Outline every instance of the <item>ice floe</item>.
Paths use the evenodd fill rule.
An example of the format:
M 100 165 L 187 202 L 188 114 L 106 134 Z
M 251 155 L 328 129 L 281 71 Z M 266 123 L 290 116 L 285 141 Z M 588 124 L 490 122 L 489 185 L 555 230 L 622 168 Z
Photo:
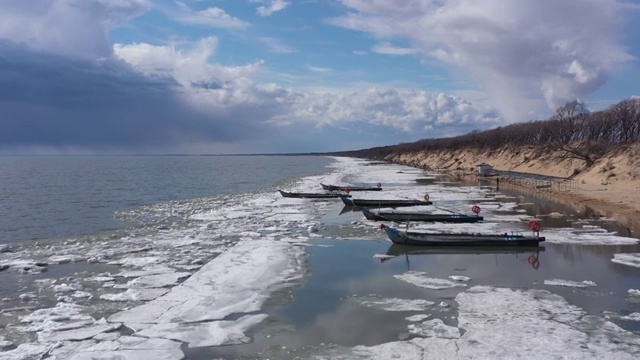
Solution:
M 545 236 L 547 242 L 551 243 L 566 244 L 593 245 L 623 245 L 638 244 L 638 239 L 634 238 L 620 236 L 599 227 L 592 226 L 594 227 L 583 227 L 582 229 L 566 228 L 542 229 L 544 230 L 541 235 Z
M 391 311 L 423 311 L 434 305 L 434 302 L 422 299 L 411 299 L 389 298 L 384 298 L 376 296 L 351 296 L 344 299 L 346 302 L 361 305 L 361 306 L 377 308 L 382 310 Z
M 458 275 L 450 275 L 449 278 L 450 279 L 454 281 L 465 282 L 471 281 L 473 279 L 471 278 L 466 276 Z
M 636 267 L 640 267 L 640 253 L 624 253 L 622 254 L 614 254 L 614 258 L 610 261 L 617 263 L 630 266 Z
M 632 321 L 640 321 L 640 313 L 635 312 L 628 315 L 622 316 L 621 315 L 620 319 Z
M 395 278 L 424 288 L 436 290 L 458 287 L 466 287 L 467 285 L 459 282 L 443 279 L 428 277 L 425 272 L 413 271 L 409 271 L 403 274 L 394 275 Z
M 318 351 L 306 357 L 316 359 L 398 359 L 402 360 L 425 359 L 490 359 L 523 358 L 549 359 L 556 358 L 581 359 L 636 359 L 640 354 L 640 337 L 600 317 L 587 315 L 582 309 L 569 304 L 561 297 L 544 290 L 535 289 L 525 290 L 476 286 L 458 294 L 455 299 L 459 306 L 457 327 L 447 325 L 439 319 L 429 320 L 420 324 L 411 324 L 407 327 L 416 335 L 426 337 L 371 346 L 335 347 Z
M 223 341 L 214 345 L 232 344 L 245 341 L 244 335 L 240 335 L 247 327 L 263 317 L 248 317 L 216 324 L 211 322 L 221 320 L 231 314 L 251 313 L 260 310 L 263 303 L 272 292 L 291 286 L 304 277 L 303 264 L 305 260 L 303 249 L 283 242 L 254 239 L 241 242 L 206 265 L 202 269 L 164 296 L 135 308 L 117 313 L 109 317 L 110 322 L 121 322 L 133 329 L 143 329 L 138 335 L 146 335 L 174 339 L 179 336 L 191 345 Z M 209 340 L 200 337 L 176 335 L 180 329 L 189 334 L 206 333 Z M 199 323 L 197 327 L 191 323 Z
M 640 289 L 629 289 L 628 292 L 629 295 L 632 296 L 640 296 Z
M 432 337 L 450 339 L 456 339 L 461 336 L 460 329 L 456 327 L 447 325 L 440 319 L 436 318 L 429 320 L 425 321 L 419 324 L 410 324 L 408 327 L 410 333 L 420 336 L 425 337 Z
M 553 279 L 549 280 L 544 280 L 544 285 L 555 286 L 566 287 L 585 288 L 598 286 L 595 282 L 588 280 L 581 281 L 577 281 L 557 279 Z

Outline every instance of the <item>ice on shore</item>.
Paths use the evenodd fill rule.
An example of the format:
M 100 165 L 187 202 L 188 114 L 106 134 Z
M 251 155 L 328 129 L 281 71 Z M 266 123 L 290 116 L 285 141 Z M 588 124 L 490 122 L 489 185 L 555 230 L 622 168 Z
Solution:
M 260 316 L 236 320 L 237 324 L 230 322 L 215 324 L 209 322 L 221 320 L 231 314 L 245 314 L 259 311 L 266 300 L 272 292 L 291 286 L 303 279 L 305 255 L 304 249 L 286 243 L 269 240 L 244 240 L 206 265 L 180 285 L 175 287 L 166 295 L 135 308 L 117 313 L 109 317 L 109 322 L 122 322 L 133 329 L 146 328 L 137 334 L 175 339 L 178 335 L 192 346 L 203 343 L 208 340 L 175 334 L 179 328 L 191 333 L 204 332 L 209 334 L 208 346 L 217 340 L 224 342 L 214 345 L 223 345 L 225 341 L 235 343 L 243 338 L 237 335 L 245 329 L 241 324 L 250 324 Z M 196 327 L 193 323 L 199 323 L 200 327 Z
M 554 286 L 569 287 L 581 288 L 594 287 L 598 285 L 595 282 L 587 280 L 581 281 L 577 281 L 558 279 L 553 279 L 551 280 L 544 280 L 544 285 Z
M 634 238 L 620 236 L 615 233 L 611 232 L 599 227 L 592 226 L 590 227 L 583 227 L 582 229 L 568 228 L 555 228 L 548 231 L 543 230 L 540 235 L 545 236 L 546 242 L 552 243 L 565 244 L 592 245 L 625 245 L 638 244 L 638 239 Z
M 409 271 L 405 273 L 398 275 L 394 275 L 395 278 L 421 287 L 429 289 L 438 290 L 457 287 L 466 287 L 467 285 L 459 282 L 443 279 L 428 277 L 425 272 L 413 271 Z
M 257 315 L 246 315 L 234 321 L 220 321 L 189 323 L 180 322 L 162 323 L 157 324 L 137 332 L 135 335 L 152 339 L 168 339 L 180 341 L 189 344 L 189 347 L 203 347 L 225 345 L 235 345 L 249 342 L 252 340 L 243 333 L 248 329 L 264 320 L 268 316 L 265 314 L 259 314 Z
M 630 266 L 636 267 L 640 267 L 640 253 L 623 253 L 621 254 L 614 254 L 614 258 L 610 261 L 617 263 Z

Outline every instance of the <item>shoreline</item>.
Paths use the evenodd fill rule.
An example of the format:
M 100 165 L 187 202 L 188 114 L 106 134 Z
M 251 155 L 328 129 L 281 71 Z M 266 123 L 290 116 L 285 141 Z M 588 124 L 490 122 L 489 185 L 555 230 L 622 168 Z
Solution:
M 597 189 L 580 184 L 577 188 L 569 191 L 560 191 L 548 189 L 537 189 L 521 185 L 501 179 L 499 188 L 514 190 L 529 195 L 572 207 L 579 212 L 613 219 L 630 231 L 629 235 L 640 239 L 640 193 L 635 189 L 611 189 L 607 188 Z M 445 170 L 443 176 L 467 182 L 495 179 L 495 177 L 482 177 L 474 173 L 457 170 Z

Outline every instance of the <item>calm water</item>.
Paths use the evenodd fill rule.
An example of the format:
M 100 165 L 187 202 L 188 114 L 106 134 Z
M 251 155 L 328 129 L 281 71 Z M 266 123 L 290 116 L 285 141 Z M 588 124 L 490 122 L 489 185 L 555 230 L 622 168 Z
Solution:
M 436 307 L 428 312 L 452 325 L 456 325 L 455 295 L 466 288 L 429 290 L 398 280 L 392 276 L 411 270 L 422 271 L 435 278 L 446 278 L 451 275 L 463 275 L 473 278 L 468 286 L 481 285 L 545 289 L 558 294 L 591 314 L 640 312 L 640 304 L 628 301 L 626 293 L 629 288 L 640 288 L 640 269 L 611 262 L 614 253 L 640 252 L 640 246 L 587 246 L 546 243 L 540 252 L 420 254 L 393 247 L 382 232 L 373 228 L 352 226 L 364 220 L 360 212 L 343 212 L 343 206 L 337 201 L 325 206 L 317 219 L 322 225 L 322 237 L 310 239 L 311 246 L 307 247 L 309 275 L 302 287 L 273 294 L 265 310 L 270 317 L 247 334 L 254 340 L 249 344 L 211 348 L 184 349 L 189 359 L 232 358 L 305 358 L 324 343 L 346 346 L 370 345 L 410 338 L 405 318 L 416 312 L 391 312 L 355 304 L 349 298 L 372 296 L 388 298 L 421 299 L 448 303 L 450 307 Z M 0 243 L 10 243 L 52 240 L 111 232 L 137 225 L 124 222 L 115 214 L 155 204 L 171 209 L 173 201 L 194 201 L 220 195 L 272 191 L 279 187 L 285 188 L 301 177 L 327 172 L 332 159 L 323 157 L 252 156 L 214 157 L 168 157 L 0 157 L 0 202 Z M 22 275 L 0 271 L 2 296 L 27 289 L 35 279 L 66 277 L 81 271 L 93 274 L 110 270 L 107 265 L 77 263 L 51 266 L 48 272 L 37 275 Z M 531 215 L 558 212 L 567 216 L 544 220 L 547 227 L 565 228 L 586 217 L 567 206 L 527 196 L 517 197 L 518 207 Z M 548 279 L 589 280 L 598 283 L 597 287 L 583 289 L 547 286 L 542 283 Z M 615 223 L 588 219 L 590 224 L 628 235 Z M 630 331 L 640 332 L 640 323 L 627 321 L 615 321 Z M 389 253 L 399 256 L 382 261 L 373 255 Z M 515 192 L 504 192 L 504 202 L 512 202 Z M 100 317 L 116 310 L 103 306 Z M 532 255 L 540 263 L 536 269 L 530 265 Z M 460 189 L 461 184 L 450 184 L 451 192 Z M 425 185 L 416 181 L 416 187 Z
M 56 239 L 80 236 L 119 229 L 127 225 L 114 217 L 115 212 L 135 209 L 141 206 L 163 202 L 213 196 L 223 194 L 245 193 L 272 187 L 284 180 L 321 173 L 332 160 L 325 157 L 267 156 L 75 156 L 63 157 L 43 156 L 39 157 L 0 157 L 0 240 L 0 244 L 32 240 Z

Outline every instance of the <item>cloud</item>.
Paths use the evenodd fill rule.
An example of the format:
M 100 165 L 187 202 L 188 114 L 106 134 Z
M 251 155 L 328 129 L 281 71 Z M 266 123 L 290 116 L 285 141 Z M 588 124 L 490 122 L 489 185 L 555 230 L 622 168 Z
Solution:
M 389 55 L 396 55 L 394 56 L 403 55 L 408 55 L 415 54 L 418 52 L 416 49 L 395 47 L 389 42 L 385 42 L 377 45 L 370 50 L 375 53 Z
M 296 51 L 296 50 L 283 42 L 277 38 L 261 36 L 256 39 L 267 46 L 272 52 L 277 53 L 292 53 Z
M 469 102 L 461 98 L 443 93 L 433 94 L 424 91 L 412 89 L 398 89 L 374 87 L 338 94 L 334 93 L 307 93 L 298 98 L 293 105 L 292 115 L 299 120 L 311 122 L 317 126 L 331 126 L 341 128 L 353 128 L 363 124 L 388 127 L 405 132 L 419 132 L 422 137 L 442 135 L 442 128 L 448 128 L 455 125 L 458 129 L 457 134 L 465 133 L 481 126 L 491 126 L 500 124 L 500 118 L 487 109 L 481 109 Z M 426 133 L 427 129 L 436 129 Z
M 71 60 L 66 57 L 39 52 L 8 42 L 0 42 L 0 50 L 4 56 L 0 58 L 0 106 L 3 110 L 3 130 L 0 134 L 0 152 L 27 147 L 69 149 L 84 149 L 97 152 L 162 152 L 172 151 L 223 152 L 238 152 L 239 148 L 251 152 L 303 151 L 307 149 L 322 151 L 351 148 L 355 142 L 372 146 L 377 142 L 404 138 L 400 135 L 412 131 L 416 139 L 446 133 L 465 133 L 478 127 L 497 125 L 500 119 L 458 97 L 408 89 L 393 89 L 373 87 L 347 92 L 303 92 L 283 88 L 275 84 L 257 82 L 262 62 L 233 67 L 227 67 L 212 63 L 218 40 L 210 36 L 183 48 L 175 45 L 119 44 L 114 45 L 114 57 L 97 62 L 81 59 Z M 331 133 L 337 128 L 343 130 L 339 136 Z M 331 143 L 320 136 L 331 136 Z M 393 137 L 387 129 L 394 129 Z
M 204 25 L 221 28 L 234 29 L 244 29 L 249 27 L 249 23 L 248 23 L 230 15 L 223 9 L 216 7 L 211 7 L 198 11 L 194 11 L 184 3 L 180 2 L 176 2 L 178 9 L 170 9 L 165 10 L 166 13 L 177 21 L 182 23 Z
M 99 62 L 80 59 L 72 60 L 62 56 L 32 51 L 24 46 L 2 41 L 0 51 L 4 56 L 0 58 L 0 107 L 3 112 L 3 129 L 0 133 L 0 151 L 26 147 L 69 148 L 82 148 L 100 152 L 115 150 L 127 152 L 148 151 L 169 151 L 166 149 L 180 149 L 193 143 L 223 144 L 250 143 L 263 135 L 270 136 L 272 130 L 262 122 L 269 114 L 260 101 L 239 101 L 241 90 L 233 88 L 239 82 L 233 73 L 251 73 L 248 68 L 207 68 L 217 76 L 203 76 L 184 71 L 183 66 L 198 63 L 177 51 L 173 54 L 166 49 L 147 49 L 149 57 L 159 56 L 165 51 L 170 55 L 153 64 L 139 56 L 138 69 L 145 69 L 136 71 L 122 61 L 109 59 Z M 195 96 L 201 91 L 219 95 L 217 108 L 212 102 L 204 109 L 186 100 L 186 93 Z M 216 81 L 221 84 L 221 90 L 205 90 L 197 79 Z M 175 70 L 153 70 L 173 66 Z
M 318 67 L 310 65 L 309 64 L 308 69 L 314 72 L 326 74 L 327 73 L 329 73 L 333 71 L 331 68 L 322 67 Z
M 557 1 L 549 0 L 488 0 L 484 1 L 464 0 L 443 2 L 436 0 L 426 1 L 410 0 L 399 2 L 352 0 L 342 0 L 342 4 L 354 12 L 328 21 L 335 25 L 368 33 L 379 39 L 407 39 L 413 47 L 438 60 L 465 70 L 491 95 L 492 101 L 510 120 L 524 120 L 523 116 L 531 109 L 523 108 L 527 97 L 543 97 L 552 110 L 570 100 L 589 95 L 606 81 L 607 74 L 615 65 L 633 59 L 621 44 L 621 26 L 624 14 L 630 5 L 614 0 Z
M 42 1 L 35 5 L 32 1 L 14 0 L 3 0 L 0 4 L 0 38 L 23 44 L 35 50 L 70 56 L 90 58 L 110 56 L 111 50 L 111 44 L 107 36 L 108 31 L 118 24 L 142 14 L 148 10 L 149 6 L 148 0 L 119 0 L 115 1 L 99 0 L 64 0 Z
M 478 127 L 498 124 L 500 120 L 488 109 L 481 108 L 462 98 L 410 89 L 363 86 L 353 90 L 307 91 L 285 88 L 277 84 L 261 82 L 265 65 L 262 60 L 238 66 L 225 66 L 215 62 L 220 39 L 212 35 L 192 42 L 154 44 L 144 43 L 109 43 L 106 33 L 114 26 L 147 10 L 148 2 L 141 0 L 60 0 L 47 3 L 37 12 L 17 1 L 2 2 L 2 6 L 12 14 L 0 10 L 0 19 L 23 22 L 21 34 L 0 24 L 0 108 L 4 114 L 0 136 L 0 153 L 9 153 L 18 149 L 41 149 L 79 152 L 118 153 L 145 152 L 237 152 L 326 151 L 404 140 L 409 136 L 416 139 L 454 133 L 464 133 Z M 591 70 L 580 62 L 569 70 L 584 81 L 591 81 Z M 327 68 L 311 67 L 317 72 L 327 72 Z
M 268 5 L 259 6 L 257 9 L 257 13 L 262 16 L 269 16 L 276 12 L 283 10 L 291 4 L 290 2 L 282 0 L 271 0 L 269 1 L 261 0 L 260 0 L 254 2 L 264 3 Z

